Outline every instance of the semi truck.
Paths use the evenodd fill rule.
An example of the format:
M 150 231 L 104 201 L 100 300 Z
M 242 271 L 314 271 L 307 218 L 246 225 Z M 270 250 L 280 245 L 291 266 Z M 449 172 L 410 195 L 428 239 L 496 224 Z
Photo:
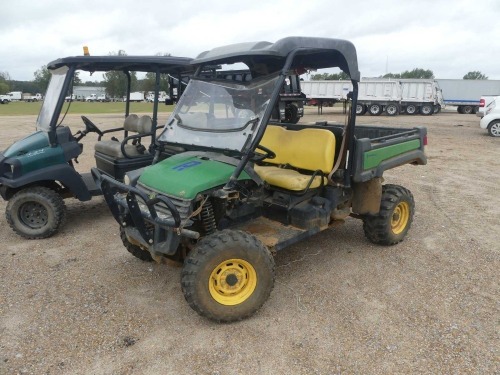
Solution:
M 480 97 L 488 95 L 500 95 L 500 80 L 474 80 L 452 79 L 437 79 L 438 84 L 442 90 L 444 105 L 457 106 L 458 113 L 465 114 L 474 114 L 478 111 L 480 103 Z
M 393 116 L 400 113 L 429 115 L 441 111 L 442 101 L 442 95 L 438 84 L 433 80 L 409 79 L 401 79 L 397 80 L 364 78 L 359 84 L 359 96 L 356 110 L 358 115 L 362 115 L 367 112 L 372 115 L 379 115 L 384 112 L 388 115 Z M 352 89 L 351 81 L 306 81 L 301 83 L 302 90 L 313 103 L 320 106 L 333 104 L 347 99 L 347 95 Z

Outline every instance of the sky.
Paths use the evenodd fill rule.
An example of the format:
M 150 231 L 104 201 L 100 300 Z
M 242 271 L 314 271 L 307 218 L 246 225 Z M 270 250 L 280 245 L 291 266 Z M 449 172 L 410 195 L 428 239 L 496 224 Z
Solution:
M 175 56 L 195 57 L 200 53 L 215 47 L 234 43 L 265 40 L 271 42 L 287 36 L 307 36 L 345 39 L 353 42 L 357 50 L 359 67 L 362 77 L 376 77 L 389 72 L 396 73 L 417 68 L 432 70 L 436 78 L 462 78 L 468 71 L 480 71 L 490 79 L 500 79 L 500 0 L 471 1 L 467 0 L 359 0 L 344 1 L 330 0 L 256 0 L 252 1 L 228 0 L 203 1 L 185 0 L 176 1 L 98 0 L 50 0 L 38 1 L 18 0 L 2 2 L 0 13 L 0 72 L 7 72 L 12 80 L 32 80 L 37 69 L 60 57 L 83 55 L 83 45 L 89 46 L 90 55 L 105 55 L 122 49 L 129 55 L 149 55 L 168 53 Z

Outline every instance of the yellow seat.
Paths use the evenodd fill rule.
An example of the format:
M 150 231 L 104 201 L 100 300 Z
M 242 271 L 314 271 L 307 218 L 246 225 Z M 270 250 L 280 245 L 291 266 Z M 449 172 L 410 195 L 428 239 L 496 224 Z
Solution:
M 333 169 L 335 153 L 335 137 L 333 133 L 325 129 L 316 129 L 312 128 L 293 131 L 278 126 L 268 125 L 260 144 L 273 151 L 277 156 L 273 159 L 263 160 L 267 163 L 282 166 L 282 168 L 275 166 L 255 166 L 255 171 L 268 184 L 288 190 L 301 191 L 306 189 L 314 173 L 319 170 L 327 175 Z M 320 186 L 323 178 L 323 185 L 327 182 L 326 178 L 319 175 L 314 177 L 309 188 L 316 188 Z M 309 174 L 305 174 L 289 167 L 311 172 Z

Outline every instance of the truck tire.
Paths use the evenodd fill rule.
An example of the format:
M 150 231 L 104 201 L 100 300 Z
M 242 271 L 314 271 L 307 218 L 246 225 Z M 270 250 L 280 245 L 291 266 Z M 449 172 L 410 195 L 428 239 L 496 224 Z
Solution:
M 120 226 L 120 237 L 124 246 L 125 247 L 127 251 L 137 258 L 145 262 L 151 262 L 154 260 L 149 252 L 150 251 L 145 250 L 138 246 L 131 243 L 127 238 L 124 228 Z
M 495 137 L 500 137 L 500 120 L 497 120 L 493 121 L 489 124 L 487 129 L 490 136 Z
M 356 114 L 359 115 L 363 115 L 366 113 L 366 109 L 367 110 L 365 105 L 361 104 L 357 104 L 356 109 Z
M 294 104 L 290 104 L 285 107 L 285 117 L 284 122 L 286 123 L 290 123 L 295 124 L 299 121 L 298 110 L 297 106 Z
M 463 106 L 462 113 L 465 114 L 472 114 L 473 112 L 473 106 L 470 106 L 466 105 L 468 106 Z
M 189 254 L 185 261 L 181 275 L 181 283 L 184 296 L 189 305 L 200 315 L 218 322 L 228 322 L 241 320 L 251 316 L 263 305 L 268 298 L 274 286 L 275 274 L 275 267 L 274 260 L 269 250 L 254 236 L 242 231 L 230 230 L 224 230 L 203 238 Z
M 441 105 L 437 104 L 439 105 L 434 105 L 434 114 L 437 114 L 441 112 Z
M 65 221 L 66 211 L 63 198 L 55 191 L 46 187 L 30 187 L 17 192 L 9 201 L 6 210 L 6 219 L 12 229 L 21 236 L 28 239 L 38 239 L 47 238 L 56 233 L 59 228 Z
M 406 106 L 406 113 L 409 115 L 413 115 L 417 113 L 417 107 L 414 105 L 411 104 Z
M 432 115 L 434 112 L 434 106 L 431 104 L 425 104 L 421 106 L 420 112 L 422 115 L 427 116 Z
M 410 227 L 413 220 L 415 205 L 413 196 L 409 190 L 401 186 L 387 184 L 382 187 L 382 195 L 380 208 L 380 212 L 376 215 L 367 215 L 363 217 L 363 227 L 365 235 L 372 243 L 383 245 L 393 245 L 402 241 L 405 237 Z
M 399 114 L 399 107 L 398 105 L 394 103 L 391 103 L 387 105 L 385 109 L 387 115 L 390 116 L 395 116 Z
M 368 106 L 368 111 L 370 115 L 377 116 L 381 114 L 382 113 L 382 109 L 381 105 L 376 104 L 372 104 Z

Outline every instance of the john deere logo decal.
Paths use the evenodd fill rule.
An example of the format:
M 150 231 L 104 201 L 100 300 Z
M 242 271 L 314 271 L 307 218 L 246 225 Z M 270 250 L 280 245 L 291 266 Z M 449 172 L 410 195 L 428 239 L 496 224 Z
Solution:
M 176 166 L 171 169 L 178 171 L 179 172 L 189 168 L 193 167 L 202 163 L 201 161 L 192 160 Z

